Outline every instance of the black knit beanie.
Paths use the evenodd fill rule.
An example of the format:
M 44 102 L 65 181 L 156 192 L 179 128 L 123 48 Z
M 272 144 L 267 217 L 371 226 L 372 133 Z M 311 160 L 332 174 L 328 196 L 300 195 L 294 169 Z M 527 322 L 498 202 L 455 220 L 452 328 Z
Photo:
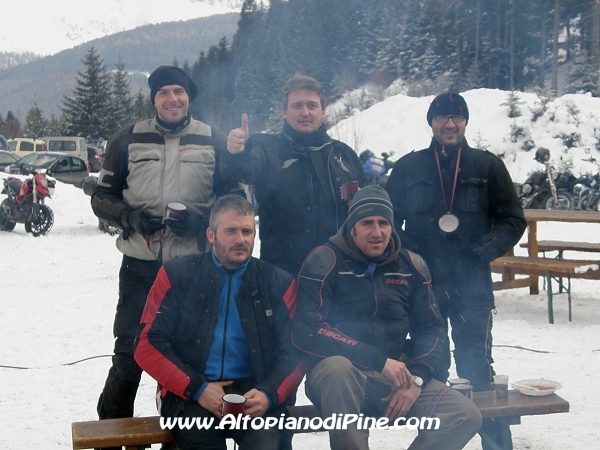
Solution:
M 198 94 L 198 88 L 191 78 L 180 68 L 173 66 L 160 66 L 152 72 L 148 79 L 148 83 L 151 91 L 151 99 L 153 106 L 155 96 L 159 89 L 167 85 L 178 85 L 183 87 L 188 95 L 190 103 L 194 100 Z
M 465 99 L 457 93 L 446 92 L 448 93 L 441 94 L 435 97 L 431 104 L 427 113 L 427 120 L 429 125 L 431 126 L 433 118 L 437 116 L 456 115 L 463 115 L 468 123 L 469 111 Z
M 375 185 L 369 185 L 359 190 L 354 196 L 349 211 L 348 216 L 344 224 L 345 230 L 348 231 L 358 221 L 366 217 L 379 215 L 388 219 L 393 227 L 394 219 L 393 210 L 388 193 L 382 187 Z

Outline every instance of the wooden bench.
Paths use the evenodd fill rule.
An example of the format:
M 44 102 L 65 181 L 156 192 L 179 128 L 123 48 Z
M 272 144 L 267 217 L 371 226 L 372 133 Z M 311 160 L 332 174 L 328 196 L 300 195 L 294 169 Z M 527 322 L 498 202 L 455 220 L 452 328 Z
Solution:
M 565 277 L 569 281 L 566 290 L 568 297 L 568 319 L 572 321 L 571 304 L 571 278 L 576 278 L 600 280 L 600 260 L 577 260 L 518 256 L 506 255 L 491 262 L 492 272 L 503 274 L 503 280 L 492 283 L 494 290 L 510 289 L 511 288 L 532 286 L 532 277 L 517 279 L 513 278 L 515 274 L 524 274 L 532 276 L 544 276 L 547 282 L 548 302 L 548 317 L 550 323 L 554 323 L 553 304 L 552 279 Z M 562 280 L 559 280 L 561 291 L 563 287 Z M 535 283 L 537 288 L 537 277 Z
M 147 448 L 152 444 L 173 442 L 173 437 L 170 431 L 161 429 L 158 415 L 153 417 L 143 417 L 72 423 L 72 432 L 73 450 L 115 446 L 125 446 L 126 450 L 137 450 Z M 504 423 L 508 426 L 520 424 L 522 416 L 533 415 L 541 415 L 568 412 L 570 407 L 568 402 L 556 394 L 540 397 L 525 396 L 514 390 L 509 390 L 508 398 L 497 398 L 494 391 L 473 393 L 473 400 L 484 418 L 490 418 Z M 312 405 L 303 405 L 288 408 L 291 417 L 313 418 L 320 417 L 320 411 Z M 481 432 L 480 434 L 494 450 L 506 450 L 513 447 L 509 439 L 505 441 L 505 447 L 501 448 L 488 436 Z M 315 432 L 311 429 L 298 429 L 295 433 Z
M 538 251 L 543 253 L 551 251 L 556 251 L 559 253 L 558 258 L 562 257 L 562 253 L 565 251 L 594 252 L 600 252 L 600 243 L 578 242 L 547 240 L 537 241 Z M 528 243 L 521 243 L 519 247 L 528 248 Z

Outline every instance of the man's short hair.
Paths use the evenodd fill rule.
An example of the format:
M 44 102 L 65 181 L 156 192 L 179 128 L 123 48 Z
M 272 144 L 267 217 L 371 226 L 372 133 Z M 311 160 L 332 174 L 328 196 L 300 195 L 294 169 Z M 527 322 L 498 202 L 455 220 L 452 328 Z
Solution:
M 209 228 L 214 232 L 216 232 L 219 220 L 219 216 L 223 211 L 230 210 L 234 210 L 237 214 L 242 216 L 251 215 L 254 217 L 255 213 L 253 207 L 246 199 L 239 195 L 230 194 L 219 198 L 214 204 L 212 208 L 209 220 Z
M 326 106 L 326 99 L 322 85 L 315 79 L 311 77 L 297 73 L 287 80 L 283 90 L 283 110 L 287 110 L 289 94 L 292 92 L 300 90 L 306 90 L 314 92 L 320 99 L 322 109 L 324 110 Z

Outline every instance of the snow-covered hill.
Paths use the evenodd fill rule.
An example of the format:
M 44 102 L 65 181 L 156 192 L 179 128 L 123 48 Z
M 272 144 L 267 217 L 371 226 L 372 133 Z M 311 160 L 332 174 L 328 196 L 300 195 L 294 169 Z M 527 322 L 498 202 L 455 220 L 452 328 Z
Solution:
M 535 150 L 541 146 L 550 150 L 552 165 L 559 170 L 570 169 L 577 176 L 583 173 L 596 173 L 599 167 L 587 161 L 592 156 L 600 161 L 600 107 L 600 98 L 594 98 L 589 95 L 566 95 L 547 102 L 544 111 L 542 107 L 543 99 L 534 93 L 518 93 L 514 103 L 521 116 L 509 118 L 509 92 L 489 89 L 478 89 L 462 93 L 470 109 L 470 119 L 466 129 L 466 136 L 470 144 L 475 147 L 485 148 L 502 157 L 515 182 L 523 182 L 532 171 L 543 169 L 542 165 L 534 161 Z M 428 147 L 432 134 L 425 115 L 434 96 L 415 98 L 398 93 L 340 122 L 329 131 L 330 135 L 345 142 L 359 151 L 369 148 L 377 154 L 394 150 L 396 159 L 414 149 Z M 339 103 L 328 110 L 328 114 L 340 107 Z M 540 116 L 533 121 L 534 112 Z
M 172 0 L 167 3 L 161 0 L 104 0 L 100 3 L 93 0 L 57 0 L 50 2 L 46 0 L 20 0 L 12 3 L 4 13 L 0 33 L 0 52 L 31 52 L 41 55 L 49 55 L 100 37 L 135 28 L 143 25 L 182 20 L 240 11 L 243 0 Z

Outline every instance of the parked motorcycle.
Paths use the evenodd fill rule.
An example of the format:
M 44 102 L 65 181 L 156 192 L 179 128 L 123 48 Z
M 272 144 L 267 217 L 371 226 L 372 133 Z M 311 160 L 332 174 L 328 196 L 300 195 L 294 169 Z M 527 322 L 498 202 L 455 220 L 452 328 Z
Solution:
M 390 158 L 396 153 L 393 150 L 388 153 L 384 151 L 379 158 L 370 150 L 366 149 L 360 153 L 359 158 L 361 159 L 366 176 L 368 185 L 378 185 L 384 188 L 389 176 L 389 172 L 393 167 L 396 161 Z
M 51 198 L 55 187 L 55 181 L 48 179 L 45 173 L 38 172 L 31 166 L 20 164 L 22 174 L 32 176 L 23 181 L 14 177 L 4 178 L 3 183 L 3 188 L 0 193 L 8 196 L 0 205 L 0 231 L 12 231 L 18 223 L 24 223 L 26 232 L 31 233 L 35 237 L 47 234 L 52 228 L 54 221 L 54 213 L 48 206 L 44 204 L 45 198 Z
M 545 170 L 532 173 L 528 179 L 521 186 L 516 186 L 518 195 L 521 201 L 523 208 L 565 210 L 573 208 L 574 201 L 569 191 L 575 177 L 568 173 L 559 174 L 558 172 L 553 171 L 549 162 L 550 154 L 548 150 L 544 148 L 539 148 L 534 159 L 545 166 Z
M 598 198 L 598 189 L 600 186 L 598 179 L 598 174 L 593 176 L 590 174 L 585 174 L 574 181 L 572 192 L 574 199 L 574 209 L 579 210 L 586 210 L 593 209 L 592 205 L 595 198 Z
M 86 195 L 91 196 L 95 187 L 97 183 L 97 177 L 90 175 L 83 179 L 82 189 Z M 122 228 L 112 226 L 103 221 L 99 219 L 98 224 L 98 229 L 112 236 L 119 234 L 122 230 Z
M 597 170 L 596 174 L 592 175 L 588 173 L 578 179 L 574 187 L 573 193 L 577 196 L 576 209 L 600 211 L 600 174 Z M 595 164 L 600 171 L 600 163 L 592 155 L 588 159 L 582 160 Z

